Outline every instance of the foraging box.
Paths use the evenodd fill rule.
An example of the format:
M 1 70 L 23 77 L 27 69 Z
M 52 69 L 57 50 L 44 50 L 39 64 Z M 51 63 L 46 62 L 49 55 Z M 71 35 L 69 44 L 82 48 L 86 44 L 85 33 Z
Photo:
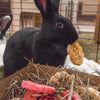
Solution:
M 6 100 L 16 97 L 23 97 L 25 90 L 19 86 L 21 86 L 22 79 L 23 80 L 29 80 L 33 81 L 37 83 L 44 84 L 48 84 L 48 81 L 50 77 L 51 77 L 57 72 L 66 71 L 71 77 L 71 75 L 75 75 L 75 80 L 76 78 L 79 82 L 80 81 L 81 84 L 77 84 L 80 85 L 79 87 L 83 85 L 84 83 L 84 86 L 92 86 L 92 87 L 94 86 L 98 88 L 100 85 L 100 77 L 92 75 L 90 75 L 83 73 L 75 71 L 64 69 L 58 67 L 48 66 L 37 64 L 29 63 L 28 66 L 13 74 L 6 78 L 0 82 L 0 100 Z M 68 85 L 64 86 L 65 85 L 65 81 L 64 80 L 62 87 L 66 87 Z M 76 85 L 75 81 L 74 82 Z

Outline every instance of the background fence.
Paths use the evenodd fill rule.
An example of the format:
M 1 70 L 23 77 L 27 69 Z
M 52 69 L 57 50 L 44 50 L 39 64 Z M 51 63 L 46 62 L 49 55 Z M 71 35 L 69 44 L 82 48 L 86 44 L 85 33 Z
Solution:
M 99 42 L 100 32 L 100 0 L 61 0 L 60 3 L 59 13 L 67 18 L 69 18 L 73 24 L 77 31 L 79 35 L 79 37 L 78 41 L 83 48 L 85 56 L 89 59 L 95 60 L 96 61 L 100 63 L 100 46 Z M 35 7 L 34 2 L 33 0 L 0 0 L 0 17 L 1 17 L 10 13 L 14 14 L 13 15 L 13 21 L 11 26 L 7 33 L 7 36 L 11 36 L 15 32 L 25 27 L 41 27 L 41 15 L 37 8 Z

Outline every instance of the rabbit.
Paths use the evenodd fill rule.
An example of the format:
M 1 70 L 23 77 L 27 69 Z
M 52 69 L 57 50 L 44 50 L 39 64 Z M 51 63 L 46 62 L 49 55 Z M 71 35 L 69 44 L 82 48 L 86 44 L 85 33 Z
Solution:
M 35 3 L 37 7 L 40 11 L 42 16 L 42 23 L 41 28 L 33 27 L 29 27 L 23 28 L 23 29 L 18 31 L 13 35 L 10 38 L 7 43 L 6 48 L 4 54 L 4 68 L 5 74 L 4 76 L 6 77 L 10 75 L 24 67 L 27 66 L 28 62 L 24 57 L 25 57 L 30 60 L 33 59 L 35 64 L 39 63 L 45 65 L 56 66 L 63 65 L 65 61 L 67 53 L 66 48 L 68 45 L 73 43 L 78 39 L 78 35 L 74 27 L 70 21 L 66 18 L 58 14 L 59 6 L 59 0 L 34 0 Z
M 8 15 L 7 15 L 1 18 L 0 23 L 0 67 L 3 66 L 3 54 L 5 49 L 6 43 L 7 42 L 6 39 L 5 34 L 10 25 L 12 21 L 12 15 L 10 14 Z
M 85 57 L 83 57 L 83 63 L 80 65 L 76 65 L 71 62 L 70 57 L 71 56 L 67 55 L 64 65 L 65 68 L 75 70 L 86 73 L 98 76 L 100 76 L 100 65 L 94 61 L 92 60 L 90 60 Z

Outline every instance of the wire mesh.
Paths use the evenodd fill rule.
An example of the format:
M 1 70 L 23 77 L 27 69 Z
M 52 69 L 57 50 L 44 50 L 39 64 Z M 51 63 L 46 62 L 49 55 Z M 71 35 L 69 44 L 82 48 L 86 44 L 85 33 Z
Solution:
M 76 29 L 79 36 L 79 37 L 78 41 L 83 48 L 85 56 L 89 59 L 95 60 L 96 61 L 100 63 L 100 47 L 99 43 L 100 37 L 100 4 L 98 0 L 61 0 L 60 3 L 59 13 L 69 19 L 73 24 Z M 13 15 L 13 21 L 11 26 L 7 34 L 10 34 L 10 36 L 16 32 L 17 31 L 25 27 L 41 27 L 41 22 L 42 20 L 41 15 L 38 9 L 36 8 L 33 0 L 0 0 L 0 17 L 1 17 L 10 13 L 14 14 Z

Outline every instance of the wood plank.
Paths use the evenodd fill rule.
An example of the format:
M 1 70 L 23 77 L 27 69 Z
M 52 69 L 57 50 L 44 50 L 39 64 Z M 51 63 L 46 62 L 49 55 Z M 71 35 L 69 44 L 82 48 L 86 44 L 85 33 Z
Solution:
M 97 12 L 98 12 L 96 16 L 96 24 L 94 37 L 95 42 L 100 42 L 100 0 L 98 0 L 98 5 Z

